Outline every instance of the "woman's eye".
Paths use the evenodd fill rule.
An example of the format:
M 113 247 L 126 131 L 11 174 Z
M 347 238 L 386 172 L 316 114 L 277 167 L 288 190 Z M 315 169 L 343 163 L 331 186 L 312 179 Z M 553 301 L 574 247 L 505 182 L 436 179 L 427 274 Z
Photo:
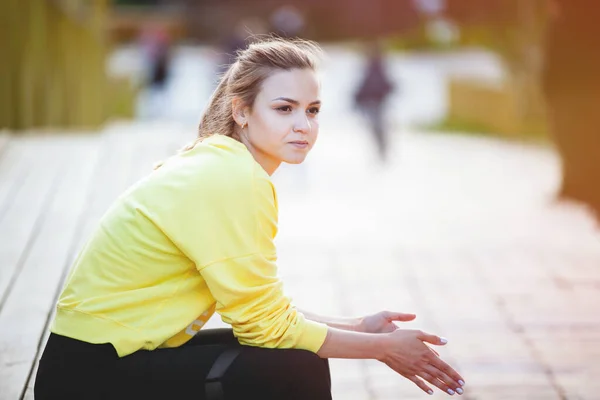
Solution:
M 316 107 L 315 107 L 308 109 L 309 113 L 317 115 L 315 114 L 318 114 L 320 112 L 320 108 Z
M 291 111 L 291 106 L 284 106 L 277 108 L 277 110 L 285 112 Z

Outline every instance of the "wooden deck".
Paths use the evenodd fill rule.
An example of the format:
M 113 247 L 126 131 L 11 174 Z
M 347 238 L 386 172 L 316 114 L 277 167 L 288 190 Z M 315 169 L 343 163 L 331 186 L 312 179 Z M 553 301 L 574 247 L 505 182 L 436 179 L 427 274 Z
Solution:
M 450 344 L 439 351 L 466 377 L 465 399 L 600 399 L 598 356 L 600 352 L 600 235 L 592 219 L 576 205 L 556 205 L 546 199 L 556 185 L 558 168 L 551 151 L 454 136 L 416 135 L 403 138 L 392 165 L 385 169 L 374 166 L 362 136 L 332 131 L 324 135 L 305 166 L 285 168 L 275 178 L 280 198 L 279 264 L 289 292 L 302 307 L 323 313 L 358 315 L 386 308 L 418 313 L 418 320 L 406 326 L 422 328 L 449 337 Z M 100 133 L 49 135 L 0 136 L 0 399 L 33 399 L 33 376 L 61 284 L 75 255 L 111 201 L 152 167 L 153 163 L 171 154 L 194 136 L 178 127 L 113 126 Z M 426 396 L 413 385 L 375 361 L 331 360 L 335 399 L 417 399 Z M 219 318 L 213 318 L 208 326 L 219 326 Z M 432 398 L 446 398 L 440 392 Z

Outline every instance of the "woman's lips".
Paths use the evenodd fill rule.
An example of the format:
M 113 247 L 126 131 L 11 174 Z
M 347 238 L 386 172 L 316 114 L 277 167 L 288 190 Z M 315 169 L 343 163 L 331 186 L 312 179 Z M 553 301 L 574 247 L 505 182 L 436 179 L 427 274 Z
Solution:
M 308 147 L 308 142 L 306 141 L 294 141 L 289 143 L 298 148 L 299 148 L 303 149 Z

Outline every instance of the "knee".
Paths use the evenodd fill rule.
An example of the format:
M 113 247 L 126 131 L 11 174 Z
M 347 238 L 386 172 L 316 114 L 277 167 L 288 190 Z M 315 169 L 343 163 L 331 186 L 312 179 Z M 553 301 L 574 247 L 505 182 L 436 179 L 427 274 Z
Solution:
M 324 359 L 309 351 L 301 350 L 295 350 L 294 361 L 292 366 L 295 386 L 304 390 L 309 390 L 314 393 L 324 394 L 325 393 L 330 393 L 331 389 L 331 378 L 328 360 Z

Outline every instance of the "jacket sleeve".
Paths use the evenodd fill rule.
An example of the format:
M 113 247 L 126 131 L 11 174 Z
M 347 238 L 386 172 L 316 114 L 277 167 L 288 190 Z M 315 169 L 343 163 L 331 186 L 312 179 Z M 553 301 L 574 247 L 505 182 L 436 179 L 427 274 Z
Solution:
M 283 294 L 282 284 L 276 275 L 276 267 L 274 261 L 262 254 L 258 253 L 242 257 L 222 261 L 203 268 L 201 272 L 217 302 L 217 312 L 222 316 L 222 320 L 232 326 L 234 334 L 242 344 L 270 348 L 295 348 L 308 350 L 317 353 L 324 341 L 328 330 L 325 325 L 308 320 L 290 304 L 291 300 Z

